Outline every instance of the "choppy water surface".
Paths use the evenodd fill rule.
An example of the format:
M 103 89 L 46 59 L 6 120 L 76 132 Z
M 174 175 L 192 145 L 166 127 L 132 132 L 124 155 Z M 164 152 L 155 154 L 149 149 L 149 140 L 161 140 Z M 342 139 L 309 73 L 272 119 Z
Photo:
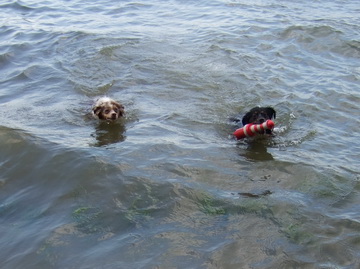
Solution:
M 265 1 L 206 0 L 196 1 L 24 1 L 3 0 L 0 5 L 0 70 L 0 218 L 1 268 L 360 268 L 360 201 L 359 152 L 360 10 L 359 1 Z M 272 105 L 277 111 L 277 136 L 271 140 L 236 141 L 229 135 L 237 128 L 228 120 L 257 105 Z M 127 118 L 114 124 L 100 123 L 88 116 L 93 100 L 104 94 L 123 102 L 127 111 Z

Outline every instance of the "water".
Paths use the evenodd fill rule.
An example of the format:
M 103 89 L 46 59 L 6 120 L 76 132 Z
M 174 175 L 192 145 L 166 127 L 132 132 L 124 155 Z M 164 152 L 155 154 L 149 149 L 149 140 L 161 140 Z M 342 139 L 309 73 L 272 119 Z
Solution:
M 224 1 L 90 1 L 25 1 L 2 0 L 1 4 L 0 83 L 0 218 L 1 268 L 360 268 L 360 211 L 359 142 L 360 21 L 358 1 Z M 272 105 L 277 111 L 277 136 L 269 141 L 234 141 L 230 135 L 236 127 L 228 119 L 258 105 Z M 127 117 L 115 124 L 100 123 L 89 116 L 93 99 L 106 94 L 122 102 L 126 106 Z

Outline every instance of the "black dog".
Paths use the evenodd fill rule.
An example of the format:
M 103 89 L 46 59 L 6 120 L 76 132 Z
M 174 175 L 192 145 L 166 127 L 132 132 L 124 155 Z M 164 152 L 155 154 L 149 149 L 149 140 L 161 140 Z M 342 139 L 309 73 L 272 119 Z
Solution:
M 243 126 L 250 123 L 255 124 L 260 124 L 268 120 L 275 119 L 276 117 L 276 111 L 271 107 L 254 107 L 243 116 L 242 121 Z M 266 134 L 272 134 L 271 130 L 266 130 Z

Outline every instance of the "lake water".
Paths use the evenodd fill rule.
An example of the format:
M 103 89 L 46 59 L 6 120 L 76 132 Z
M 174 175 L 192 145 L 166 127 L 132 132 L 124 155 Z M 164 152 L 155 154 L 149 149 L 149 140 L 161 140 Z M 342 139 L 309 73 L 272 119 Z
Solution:
M 74 1 L 2 0 L 0 4 L 0 220 L 1 268 L 275 268 L 360 268 L 360 153 L 359 138 L 360 114 L 360 1 L 224 0 L 116 1 L 112 0 Z M 257 105 L 273 106 L 277 112 L 275 137 L 267 140 L 235 141 L 231 134 L 236 128 L 229 119 Z M 127 117 L 113 124 L 96 121 L 89 114 L 94 100 L 103 94 L 124 103 Z

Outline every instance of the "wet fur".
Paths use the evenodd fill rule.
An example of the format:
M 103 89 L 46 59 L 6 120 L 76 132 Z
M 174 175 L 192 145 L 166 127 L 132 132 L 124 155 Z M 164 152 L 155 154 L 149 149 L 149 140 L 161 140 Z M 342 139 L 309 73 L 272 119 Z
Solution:
M 243 116 L 242 121 L 243 127 L 247 124 L 260 124 L 266 121 L 267 120 L 271 120 L 276 118 L 276 111 L 271 107 L 254 107 Z M 266 130 L 266 134 L 272 134 L 271 130 Z
M 93 107 L 92 112 L 93 116 L 101 120 L 105 120 L 112 121 L 116 120 L 121 117 L 123 117 L 125 112 L 124 107 L 123 105 L 119 103 L 108 97 L 100 97 L 96 102 Z

